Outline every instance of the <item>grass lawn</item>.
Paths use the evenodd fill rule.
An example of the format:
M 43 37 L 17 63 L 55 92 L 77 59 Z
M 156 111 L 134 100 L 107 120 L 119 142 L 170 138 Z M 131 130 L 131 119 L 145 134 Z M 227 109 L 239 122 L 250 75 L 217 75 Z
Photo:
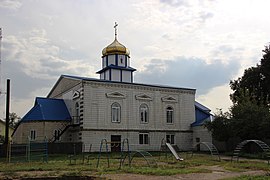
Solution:
M 127 165 L 128 159 L 125 160 L 125 165 L 119 168 L 120 162 L 120 153 L 110 154 L 110 163 L 109 168 L 106 154 L 102 155 L 100 160 L 99 167 L 97 167 L 97 160 L 98 154 L 94 153 L 89 155 L 89 162 L 85 159 L 83 164 L 83 159 L 82 155 L 79 155 L 74 158 L 69 158 L 68 155 L 50 155 L 46 164 L 41 161 L 31 162 L 20 162 L 6 163 L 3 158 L 0 164 L 0 170 L 1 174 L 0 178 L 30 177 L 41 176 L 45 177 L 54 176 L 83 176 L 85 175 L 99 177 L 105 174 L 128 174 L 126 173 L 139 174 L 161 176 L 169 176 L 178 174 L 201 173 L 210 173 L 213 171 L 208 167 L 218 166 L 228 171 L 235 172 L 240 172 L 254 170 L 262 170 L 266 172 L 265 176 L 257 176 L 253 178 L 260 179 L 270 178 L 267 173 L 270 172 L 270 165 L 262 161 L 246 160 L 242 160 L 238 163 L 227 160 L 223 160 L 220 162 L 214 159 L 209 154 L 195 154 L 191 157 L 184 153 L 180 155 L 186 159 L 180 162 L 176 161 L 170 154 L 166 159 L 165 155 L 160 157 L 157 153 L 153 153 L 153 159 L 157 162 L 156 166 L 153 165 L 149 166 L 143 157 L 134 157 L 130 166 Z M 242 176 L 238 179 L 249 179 L 252 177 L 246 176 Z M 34 172 L 39 172 L 38 174 Z

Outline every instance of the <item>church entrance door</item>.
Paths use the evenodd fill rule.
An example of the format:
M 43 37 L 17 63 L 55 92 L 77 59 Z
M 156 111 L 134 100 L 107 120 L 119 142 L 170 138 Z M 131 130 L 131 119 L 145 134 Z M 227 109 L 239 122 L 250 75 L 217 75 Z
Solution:
M 111 135 L 111 152 L 120 152 L 121 150 L 121 135 Z

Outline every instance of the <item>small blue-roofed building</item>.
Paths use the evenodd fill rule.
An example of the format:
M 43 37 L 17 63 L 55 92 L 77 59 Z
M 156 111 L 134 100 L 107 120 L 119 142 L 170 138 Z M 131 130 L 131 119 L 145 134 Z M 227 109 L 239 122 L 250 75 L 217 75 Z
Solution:
M 34 105 L 30 111 L 20 120 L 19 124 L 13 133 L 13 141 L 23 143 L 29 140 L 35 141 L 36 140 L 40 141 L 46 139 L 50 141 L 60 140 L 60 136 L 61 132 L 71 124 L 72 119 L 63 99 L 59 99 L 45 98 L 37 97 L 35 101 Z M 14 135 L 15 131 L 17 135 Z M 65 138 L 62 135 L 61 138 Z
M 71 117 L 63 99 L 53 99 L 47 98 L 37 97 L 35 101 L 34 107 L 21 119 L 21 122 L 38 121 L 45 121 L 43 120 L 52 121 L 71 121 Z
M 210 113 L 211 111 L 211 110 L 203 105 L 196 101 L 195 102 L 195 122 L 192 123 L 191 126 L 193 130 L 193 141 L 197 143 L 202 142 L 212 142 L 212 136 L 211 134 L 204 125 L 206 121 L 212 121 L 213 117 L 214 116 Z
M 196 115 L 195 120 L 196 118 L 195 122 L 190 125 L 193 127 L 205 125 L 203 124 L 207 121 L 211 121 L 213 117 L 214 116 L 210 113 L 211 111 L 211 110 L 203 105 L 196 101 L 195 102 L 195 117 Z
M 130 150 L 160 151 L 161 142 L 167 141 L 183 150 L 190 150 L 198 139 L 205 141 L 212 141 L 211 134 L 204 128 L 203 123 L 210 118 L 211 114 L 209 109 L 195 101 L 195 97 L 196 89 L 163 85 L 147 84 L 134 82 L 133 73 L 137 70 L 131 67 L 130 52 L 125 46 L 118 42 L 116 35 L 114 41 L 102 50 L 101 69 L 98 71 L 99 79 L 86 77 L 67 75 L 61 75 L 48 94 L 46 98 L 37 98 L 33 107 L 22 119 L 19 125 L 13 134 L 13 141 L 17 143 L 22 143 L 27 141 L 28 137 L 33 140 L 41 139 L 46 137 L 49 142 L 82 143 L 87 152 L 91 146 L 91 151 L 99 151 L 101 139 L 105 139 L 110 142 L 118 143 L 128 138 Z M 109 146 L 109 151 L 121 151 L 121 146 Z

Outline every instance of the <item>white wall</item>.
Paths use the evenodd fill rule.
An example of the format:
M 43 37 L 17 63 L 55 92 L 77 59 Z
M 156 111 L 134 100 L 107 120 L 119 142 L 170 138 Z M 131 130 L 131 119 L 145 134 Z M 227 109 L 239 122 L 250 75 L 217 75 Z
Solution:
M 66 103 L 72 114 L 74 115 L 75 103 L 79 101 L 81 109 L 80 113 L 81 117 L 81 130 L 73 133 L 82 134 L 77 137 L 88 146 L 93 143 L 93 149 L 98 150 L 101 139 L 105 138 L 109 141 L 112 134 L 117 134 L 122 136 L 122 140 L 127 137 L 130 141 L 131 148 L 135 149 L 154 150 L 159 150 L 161 141 L 166 135 L 166 133 L 171 133 L 175 134 L 176 145 L 183 150 L 190 150 L 193 144 L 194 138 L 204 132 L 194 129 L 194 137 L 192 134 L 192 130 L 190 126 L 195 120 L 195 109 L 194 105 L 195 99 L 195 90 L 156 87 L 136 84 L 113 83 L 90 81 L 86 81 L 82 84 L 80 84 L 72 88 L 68 91 L 63 92 L 60 98 L 64 98 Z M 111 106 L 115 101 L 121 105 L 121 123 L 115 123 L 111 122 Z M 149 122 L 145 124 L 140 123 L 139 110 L 140 104 L 147 104 L 149 111 Z M 150 141 L 150 145 L 138 145 L 140 131 L 141 132 L 149 132 Z M 166 107 L 172 106 L 174 110 L 174 120 L 173 124 L 166 124 Z M 80 91 L 81 95 L 79 99 L 71 99 L 71 95 L 76 90 Z
M 111 71 L 112 79 L 110 80 L 115 81 L 120 81 L 120 70 L 116 69 L 111 69 Z
M 85 113 L 85 121 L 84 128 L 92 128 L 96 126 L 106 128 L 125 128 L 140 129 L 144 128 L 176 130 L 190 130 L 190 124 L 194 122 L 195 118 L 194 98 L 195 98 L 194 94 L 190 93 L 167 92 L 158 88 L 154 88 L 150 90 L 146 89 L 142 86 L 124 85 L 127 87 L 119 88 L 117 84 L 110 83 L 110 85 L 95 85 L 85 84 L 84 89 L 84 99 L 86 112 Z M 115 101 L 121 105 L 121 123 L 111 123 L 111 106 Z M 142 103 L 148 104 L 149 110 L 149 124 L 140 124 L 139 117 L 139 108 Z M 166 107 L 171 105 L 174 109 L 174 120 L 173 124 L 166 124 Z M 136 99 L 135 97 L 141 94 L 145 94 L 152 98 L 151 100 Z M 161 99 L 168 96 L 175 97 L 176 102 L 165 102 Z M 105 95 L 114 92 L 121 93 L 124 97 L 108 97 Z M 92 109 L 92 105 L 93 107 L 95 110 Z
M 106 66 L 106 57 L 105 55 L 102 59 L 102 68 L 105 68 Z
M 122 81 L 125 82 L 131 82 L 131 80 L 132 72 L 128 71 L 122 71 Z
M 108 55 L 108 66 L 111 64 L 115 65 L 115 55 Z
M 193 131 L 193 146 L 197 145 L 196 138 L 200 138 L 200 142 L 207 142 L 212 143 L 212 137 L 211 132 L 208 131 L 206 127 L 202 126 L 194 126 L 196 127 L 192 127 Z M 206 148 L 203 144 L 202 146 L 201 144 L 200 149 L 204 151 L 208 151 L 207 146 Z
M 162 138 L 166 136 L 166 132 L 174 132 L 177 144 L 180 149 L 191 149 L 192 143 L 192 133 L 190 125 L 195 119 L 195 113 L 194 102 L 195 98 L 194 91 L 190 90 L 176 90 L 128 84 L 103 83 L 86 83 L 84 87 L 84 112 L 83 129 L 82 141 L 92 144 L 99 144 L 102 138 L 109 139 L 111 134 L 117 132 L 123 137 L 121 138 L 127 137 L 131 138 L 134 145 L 138 149 L 143 148 L 146 150 L 154 150 L 159 148 Z M 111 122 L 111 105 L 115 102 L 119 103 L 121 107 L 121 123 L 115 123 Z M 147 104 L 149 111 L 149 122 L 144 124 L 140 123 L 139 110 L 140 104 Z M 143 131 L 149 132 L 151 140 L 151 146 L 145 145 L 138 145 L 138 134 Z M 174 109 L 174 120 L 173 124 L 166 124 L 166 107 L 171 105 Z M 115 92 L 122 94 L 124 96 L 114 97 L 108 97 L 106 94 L 114 93 Z M 175 101 L 162 101 L 163 97 L 171 97 L 175 98 Z M 149 99 L 141 99 L 135 98 L 139 95 L 145 95 L 151 98 Z
M 130 151 L 142 150 L 149 151 L 159 151 L 160 149 L 162 139 L 165 138 L 166 133 L 164 132 L 149 132 L 149 134 L 150 144 L 146 144 L 142 145 L 139 144 L 139 130 L 138 132 L 132 131 L 133 132 L 113 131 L 83 131 L 83 138 L 82 140 L 84 143 L 86 151 L 88 151 L 91 144 L 92 146 L 91 151 L 93 152 L 97 152 L 100 150 L 101 140 L 106 138 L 107 142 L 111 142 L 111 135 L 121 135 L 121 141 L 122 143 L 125 138 L 127 138 L 129 142 L 129 147 Z M 192 133 L 176 133 L 176 144 L 180 150 L 190 150 L 190 149 L 192 142 Z M 109 152 L 111 148 L 109 144 Z M 105 149 L 102 150 L 105 151 Z

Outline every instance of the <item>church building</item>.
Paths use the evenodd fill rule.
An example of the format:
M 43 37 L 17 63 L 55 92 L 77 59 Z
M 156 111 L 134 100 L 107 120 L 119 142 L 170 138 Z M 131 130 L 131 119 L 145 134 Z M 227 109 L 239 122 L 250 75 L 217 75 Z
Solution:
M 182 150 L 188 150 L 192 148 L 196 142 L 205 141 L 212 142 L 211 134 L 204 128 L 203 123 L 211 118 L 210 110 L 204 106 L 195 101 L 195 89 L 157 85 L 145 84 L 134 82 L 133 76 L 136 69 L 131 66 L 131 62 L 130 51 L 118 41 L 116 27 L 115 25 L 115 38 L 113 42 L 102 50 L 101 69 L 97 72 L 100 76 L 100 79 L 68 75 L 61 75 L 46 97 L 37 97 L 33 107 L 21 120 L 18 125 L 13 134 L 13 143 L 24 143 L 30 140 L 35 141 L 39 141 L 45 138 L 50 142 L 82 142 L 87 150 L 91 147 L 92 151 L 99 151 L 100 143 L 103 138 L 110 142 L 120 142 L 127 138 L 131 150 L 159 151 L 162 141 L 166 141 L 176 146 Z M 122 146 L 111 146 L 110 151 L 119 151 Z

